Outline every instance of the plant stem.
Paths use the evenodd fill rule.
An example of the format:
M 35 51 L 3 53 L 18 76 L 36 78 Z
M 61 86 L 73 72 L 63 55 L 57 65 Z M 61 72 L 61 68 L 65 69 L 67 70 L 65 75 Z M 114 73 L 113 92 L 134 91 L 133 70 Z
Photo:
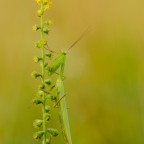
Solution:
M 44 131 L 43 140 L 43 144 L 46 144 L 46 128 L 45 113 L 46 112 L 45 107 L 46 103 L 45 98 L 45 93 L 43 93 L 43 133 Z M 42 84 L 44 84 L 45 78 L 44 66 L 45 62 L 45 54 L 44 45 L 41 50 L 42 58 Z M 41 17 L 41 40 L 44 41 L 44 37 L 43 26 L 43 14 Z M 43 1 L 41 4 L 41 8 L 43 11 Z

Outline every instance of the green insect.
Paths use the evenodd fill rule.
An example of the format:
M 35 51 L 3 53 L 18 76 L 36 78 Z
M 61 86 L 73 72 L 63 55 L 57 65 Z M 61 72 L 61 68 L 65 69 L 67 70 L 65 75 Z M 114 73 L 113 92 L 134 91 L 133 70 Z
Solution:
M 64 74 L 65 64 L 67 53 L 72 47 L 76 45 L 78 41 L 80 41 L 83 36 L 84 36 L 86 32 L 84 32 L 68 49 L 67 51 L 61 51 L 59 55 L 53 60 L 50 67 L 49 68 L 49 74 L 51 75 L 55 74 L 59 69 L 59 73 L 55 86 L 55 88 L 54 88 L 57 94 L 57 98 L 58 100 L 56 102 L 55 107 L 59 105 L 60 109 L 60 121 L 62 129 L 63 134 L 66 142 L 66 144 L 72 144 L 72 140 L 70 130 L 68 115 L 67 109 L 67 105 L 65 95 L 66 95 L 64 91 L 64 86 L 63 82 Z

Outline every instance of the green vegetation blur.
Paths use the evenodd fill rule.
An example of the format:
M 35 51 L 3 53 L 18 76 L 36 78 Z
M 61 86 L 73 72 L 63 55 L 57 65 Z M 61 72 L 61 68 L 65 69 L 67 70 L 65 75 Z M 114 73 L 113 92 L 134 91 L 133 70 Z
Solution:
M 60 0 L 62 1 L 53 0 L 53 6 L 44 17 L 52 20 L 54 24 L 51 29 L 48 39 L 49 47 L 55 50 L 66 49 L 88 28 L 90 29 L 89 33 L 72 49 L 68 52 L 65 73 L 66 78 L 65 85 L 67 96 L 69 115 L 73 144 L 144 144 L 144 7 L 144 0 Z M 33 139 L 32 136 L 35 130 L 32 125 L 34 119 L 41 118 L 41 108 L 32 105 L 32 101 L 37 91 L 39 80 L 31 79 L 31 72 L 40 69 L 38 65 L 33 63 L 32 57 L 40 54 L 40 51 L 34 47 L 34 42 L 39 40 L 39 32 L 33 32 L 31 27 L 35 24 L 39 24 L 39 18 L 36 17 L 37 6 L 34 0 L 28 0 L 22 1 L 16 0 L 0 1 L 0 91 L 0 144 L 41 144 Z M 55 115 L 51 121 L 54 126 L 58 127 L 59 122 Z M 64 144 L 63 139 L 58 137 L 53 142 L 59 144 Z

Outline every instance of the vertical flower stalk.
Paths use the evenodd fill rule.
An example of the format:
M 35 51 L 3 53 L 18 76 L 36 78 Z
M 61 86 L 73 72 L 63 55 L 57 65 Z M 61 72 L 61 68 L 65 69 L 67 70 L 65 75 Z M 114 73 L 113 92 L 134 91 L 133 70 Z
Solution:
M 50 49 L 49 49 L 47 41 L 45 39 L 45 35 L 49 34 L 49 27 L 52 23 L 50 20 L 46 21 L 44 19 L 44 15 L 47 9 L 51 8 L 51 0 L 36 0 L 37 4 L 38 4 L 39 8 L 37 11 L 37 15 L 40 19 L 40 25 L 35 25 L 33 26 L 33 30 L 38 31 L 40 31 L 40 40 L 37 41 L 35 45 L 41 52 L 41 56 L 39 57 L 35 56 L 34 58 L 34 62 L 40 64 L 41 68 L 41 72 L 33 72 L 32 75 L 35 78 L 41 78 L 41 82 L 39 86 L 37 95 L 36 96 L 33 101 L 34 104 L 43 106 L 42 107 L 42 117 L 41 119 L 37 119 L 33 122 L 33 126 L 37 129 L 39 129 L 38 131 L 34 133 L 34 139 L 40 140 L 41 139 L 42 140 L 42 144 L 52 144 L 52 139 L 58 135 L 58 130 L 54 128 L 47 127 L 47 122 L 51 119 L 51 115 L 50 113 L 52 108 L 57 109 L 59 112 L 59 119 L 62 133 L 66 144 L 72 144 L 72 140 L 71 138 L 69 122 L 67 108 L 65 96 L 64 86 L 63 82 L 64 78 L 64 73 L 65 63 L 67 52 L 63 51 L 59 53 L 56 52 Z M 48 104 L 49 101 L 52 101 L 54 104 L 54 106 L 50 108 Z M 51 81 L 52 77 L 52 76 L 57 77 L 56 81 Z M 79 40 L 79 39 L 70 47 L 70 48 L 74 46 Z M 48 53 L 45 51 L 47 49 Z
M 48 80 L 46 77 L 46 72 L 48 69 L 48 64 L 46 61 L 46 57 L 51 58 L 52 54 L 52 53 L 48 52 L 46 55 L 45 50 L 48 46 L 47 47 L 47 42 L 45 39 L 45 34 L 46 36 L 49 32 L 49 27 L 52 23 L 50 20 L 46 21 L 44 21 L 44 14 L 46 10 L 50 8 L 52 3 L 51 2 L 50 0 L 36 0 L 37 4 L 38 4 L 39 8 L 37 11 L 37 17 L 41 18 L 40 19 L 40 26 L 36 25 L 33 26 L 33 30 L 38 31 L 40 31 L 40 40 L 36 42 L 35 46 L 41 50 L 41 57 L 34 57 L 34 62 L 36 63 L 40 63 L 41 69 L 41 73 L 37 72 L 33 72 L 32 75 L 32 77 L 37 78 L 41 78 L 41 84 L 39 85 L 38 92 L 36 96 L 33 101 L 34 104 L 43 106 L 42 107 L 42 119 L 37 119 L 33 122 L 33 126 L 37 129 L 39 129 L 38 131 L 34 133 L 34 139 L 38 139 L 36 140 L 42 139 L 42 144 L 51 144 L 52 137 L 56 137 L 58 135 L 58 131 L 56 129 L 52 128 L 47 128 L 46 125 L 47 127 L 46 123 L 50 120 L 51 117 L 50 112 L 50 106 L 47 105 L 47 99 L 51 96 L 46 96 L 45 92 L 44 92 L 46 88 L 48 89 L 51 84 L 50 77 L 50 75 Z

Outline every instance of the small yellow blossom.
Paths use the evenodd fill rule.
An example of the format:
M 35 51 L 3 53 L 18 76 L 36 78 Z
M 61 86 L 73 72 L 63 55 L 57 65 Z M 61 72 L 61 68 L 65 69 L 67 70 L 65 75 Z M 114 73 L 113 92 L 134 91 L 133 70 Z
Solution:
M 42 58 L 35 56 L 33 58 L 33 62 L 36 63 L 40 62 L 42 59 Z
M 37 27 L 35 24 L 33 27 L 32 25 L 32 30 L 36 31 Z
M 44 6 L 44 11 L 48 9 L 52 6 L 52 2 L 50 0 L 48 1 L 49 0 L 44 0 L 44 4 L 43 8 Z
M 34 25 L 33 27 L 32 25 L 32 30 L 36 31 L 42 28 L 36 25 Z
M 36 0 L 36 1 L 39 5 L 42 1 L 40 0 Z
M 50 20 L 48 20 L 48 24 L 51 25 L 53 25 L 53 22 Z
M 38 63 L 38 57 L 34 56 L 33 58 L 33 62 L 36 63 Z
M 49 6 L 51 5 L 47 4 L 45 5 L 44 6 L 44 11 L 45 11 L 51 7 Z
M 37 12 L 37 16 L 40 17 L 43 15 L 43 10 L 38 10 Z
M 44 5 L 48 4 L 49 0 L 43 0 Z

